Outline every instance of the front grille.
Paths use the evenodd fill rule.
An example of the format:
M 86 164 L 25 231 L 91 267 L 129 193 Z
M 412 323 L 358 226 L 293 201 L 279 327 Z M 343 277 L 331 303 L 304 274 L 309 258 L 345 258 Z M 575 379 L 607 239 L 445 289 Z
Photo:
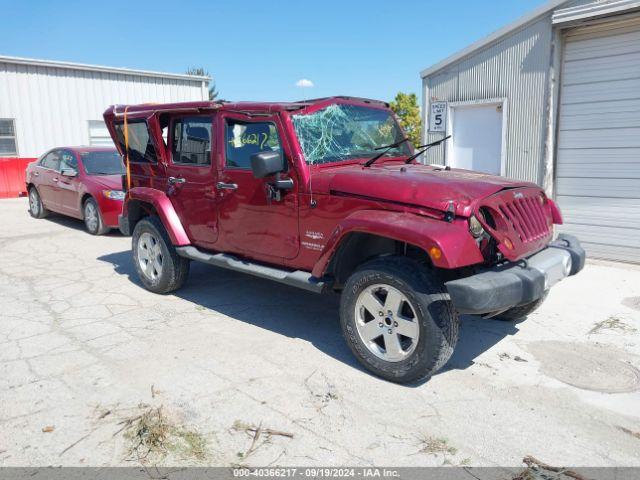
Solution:
M 501 204 L 498 208 L 508 222 L 510 223 L 517 234 L 521 242 L 526 243 L 538 240 L 547 236 L 550 231 L 550 225 L 548 220 L 546 211 L 544 209 L 539 196 L 531 197 L 514 198 Z

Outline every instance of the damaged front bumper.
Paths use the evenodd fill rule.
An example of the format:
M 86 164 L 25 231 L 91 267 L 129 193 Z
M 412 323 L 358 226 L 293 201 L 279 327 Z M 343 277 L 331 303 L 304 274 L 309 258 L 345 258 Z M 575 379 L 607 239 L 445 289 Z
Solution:
M 544 249 L 528 258 L 515 262 L 501 265 L 470 276 L 450 281 L 445 283 L 453 304 L 458 312 L 464 314 L 484 314 L 501 312 L 513 307 L 530 303 L 542 297 L 545 291 L 564 278 L 575 274 L 583 269 L 586 255 L 578 240 L 573 236 L 561 234 L 558 239 L 552 242 Z

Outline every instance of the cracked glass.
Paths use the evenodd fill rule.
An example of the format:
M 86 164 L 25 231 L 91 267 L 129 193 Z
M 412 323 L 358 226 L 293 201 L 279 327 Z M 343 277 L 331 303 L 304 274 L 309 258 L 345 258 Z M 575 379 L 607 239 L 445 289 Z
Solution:
M 318 164 L 372 157 L 380 152 L 376 149 L 402 140 L 405 136 L 391 112 L 387 110 L 346 104 L 334 104 L 309 114 L 292 114 L 292 122 L 307 164 Z M 409 146 L 405 143 L 391 149 L 385 156 L 406 156 L 411 154 Z

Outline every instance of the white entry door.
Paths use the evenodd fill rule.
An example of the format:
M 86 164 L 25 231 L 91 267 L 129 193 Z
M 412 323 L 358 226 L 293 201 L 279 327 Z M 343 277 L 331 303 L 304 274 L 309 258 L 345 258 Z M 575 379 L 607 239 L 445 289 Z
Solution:
M 454 168 L 460 168 L 498 175 L 502 174 L 503 122 L 503 103 L 491 103 L 489 104 L 480 104 L 451 106 L 450 117 L 450 130 L 452 137 L 448 144 L 447 159 L 447 164 Z

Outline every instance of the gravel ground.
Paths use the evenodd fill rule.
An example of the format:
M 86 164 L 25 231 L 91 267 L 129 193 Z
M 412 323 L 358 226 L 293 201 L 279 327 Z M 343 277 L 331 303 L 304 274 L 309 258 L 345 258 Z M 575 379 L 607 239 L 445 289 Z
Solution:
M 383 381 L 361 370 L 338 332 L 338 297 L 316 295 L 266 281 L 194 263 L 187 285 L 174 295 L 157 296 L 139 287 L 130 258 L 130 239 L 115 233 L 96 238 L 84 233 L 81 222 L 57 216 L 38 221 L 28 216 L 26 199 L 0 200 L 0 337 L 0 466 L 66 465 L 116 466 L 155 463 L 174 465 L 444 465 L 518 465 L 526 454 L 552 465 L 640 466 L 640 267 L 591 261 L 581 274 L 556 286 L 540 310 L 518 324 L 463 316 L 460 343 L 444 370 L 425 383 L 402 386 Z M 157 408 L 163 421 L 160 426 L 143 424 Z M 149 442 L 155 427 L 161 428 L 158 443 Z

